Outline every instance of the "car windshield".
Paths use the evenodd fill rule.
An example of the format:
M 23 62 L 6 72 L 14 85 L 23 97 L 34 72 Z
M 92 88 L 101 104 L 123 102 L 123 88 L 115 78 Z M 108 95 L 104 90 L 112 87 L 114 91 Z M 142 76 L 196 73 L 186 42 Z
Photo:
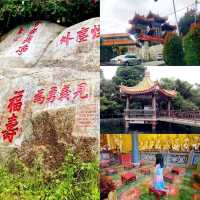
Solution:
M 136 58 L 136 56 L 134 55 L 126 55 L 125 58 Z
M 113 60 L 118 59 L 124 57 L 121 55 L 113 58 L 112 57 Z

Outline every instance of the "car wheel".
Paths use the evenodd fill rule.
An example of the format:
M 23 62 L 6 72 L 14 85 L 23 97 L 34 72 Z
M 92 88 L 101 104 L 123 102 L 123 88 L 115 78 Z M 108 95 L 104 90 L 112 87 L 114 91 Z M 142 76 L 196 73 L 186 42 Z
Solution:
M 129 62 L 125 62 L 125 66 L 129 66 Z

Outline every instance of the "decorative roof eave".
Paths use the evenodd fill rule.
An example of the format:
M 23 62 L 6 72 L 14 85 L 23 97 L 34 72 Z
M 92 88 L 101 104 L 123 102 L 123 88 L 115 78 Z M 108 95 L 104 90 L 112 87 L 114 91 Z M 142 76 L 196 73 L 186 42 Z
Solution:
M 137 90 L 139 91 L 135 90 L 135 92 L 132 87 L 128 87 L 121 85 L 120 88 L 120 93 L 127 95 L 143 95 L 149 93 L 155 92 L 157 91 L 164 95 L 168 97 L 172 97 L 170 98 L 176 97 L 176 91 L 172 90 L 168 90 L 162 89 L 158 83 L 155 83 L 155 85 L 145 90 Z
M 139 95 L 152 92 L 154 91 L 154 86 L 145 90 L 141 90 L 135 91 L 137 90 L 134 91 L 132 87 L 127 87 L 123 85 L 121 85 L 120 88 L 120 93 L 131 95 Z
M 104 41 L 102 42 L 102 46 L 107 46 L 120 45 L 124 46 L 125 45 L 134 45 L 138 44 L 134 41 L 130 39 L 126 39 L 128 40 L 110 40 Z
M 110 34 L 101 34 L 101 38 L 106 38 L 119 37 L 129 37 L 129 34 L 127 33 L 114 33 Z
M 154 14 L 154 13 L 150 11 L 148 15 L 147 14 L 147 18 L 155 18 L 166 21 L 167 19 L 168 21 L 168 17 L 167 16 L 163 17 L 159 16 L 158 14 Z
M 177 94 L 175 90 L 169 90 L 161 89 L 160 92 L 166 96 L 173 98 L 177 96 Z
M 142 81 L 140 82 L 136 85 L 132 87 L 128 87 L 123 85 L 120 86 L 120 93 L 126 95 L 144 95 L 150 93 L 154 93 L 159 92 L 165 96 L 170 97 L 175 97 L 176 95 L 176 91 L 172 90 L 167 90 L 162 88 L 158 81 L 152 81 L 150 78 L 150 73 L 147 71 L 145 71 L 145 75 Z

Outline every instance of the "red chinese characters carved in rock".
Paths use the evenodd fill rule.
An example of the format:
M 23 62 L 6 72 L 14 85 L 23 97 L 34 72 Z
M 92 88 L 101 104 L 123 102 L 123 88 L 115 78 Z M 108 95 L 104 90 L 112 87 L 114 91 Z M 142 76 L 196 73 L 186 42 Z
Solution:
M 55 101 L 56 97 L 57 90 L 57 86 L 52 86 L 50 90 L 47 98 L 47 102 L 51 103 Z
M 24 33 L 25 31 L 24 27 L 22 26 L 20 26 L 18 31 L 17 34 L 19 35 Z
M 18 55 L 21 55 L 28 50 L 28 44 L 24 44 L 23 46 L 20 46 L 16 52 Z
M 87 41 L 88 36 L 88 32 L 89 28 L 87 27 L 82 27 L 80 31 L 77 32 L 77 40 L 76 41 L 80 43 L 83 42 Z
M 60 44 L 64 44 L 63 43 L 67 46 L 69 45 L 70 40 L 73 40 L 74 38 L 70 36 L 70 32 L 68 32 L 66 36 L 62 36 L 62 38 L 60 40 Z
M 87 84 L 85 83 L 80 83 L 77 87 L 75 93 L 74 91 L 74 95 L 73 99 L 77 98 L 78 96 L 80 99 L 84 99 L 88 98 L 88 94 L 86 93 L 87 91 Z
M 43 104 L 45 100 L 44 89 L 40 89 L 40 91 L 39 89 L 33 98 L 33 101 L 34 103 Z
M 91 30 L 92 35 L 92 39 L 95 39 L 100 37 L 100 25 L 94 25 L 94 26 Z
M 83 82 L 79 84 L 78 84 L 75 89 L 76 90 L 72 91 L 70 85 L 68 84 L 63 85 L 62 89 L 61 89 L 59 94 L 57 96 L 58 91 L 58 87 L 56 86 L 52 86 L 49 91 L 47 96 L 45 96 L 45 90 L 43 89 L 38 90 L 34 96 L 33 97 L 33 103 L 42 104 L 48 102 L 46 103 L 51 103 L 55 101 L 55 100 L 64 101 L 69 101 L 80 98 L 82 100 L 87 99 L 89 95 L 87 93 L 88 88 L 87 83 Z
M 3 140 L 5 141 L 8 140 L 11 144 L 13 141 L 13 139 L 15 135 L 16 135 L 19 130 L 18 126 L 17 128 L 18 125 L 17 116 L 13 113 L 11 117 L 8 118 L 8 121 L 6 125 L 6 129 L 2 131 Z
M 33 37 L 33 35 L 28 35 L 27 38 L 22 42 L 24 43 L 30 43 Z M 28 44 L 26 44 L 26 45 L 27 45 Z
M 40 22 L 36 22 L 31 30 L 29 31 L 28 36 L 24 39 L 22 43 L 25 45 L 19 47 L 16 51 L 17 54 L 20 55 L 21 55 L 28 50 L 29 46 L 28 45 L 31 41 L 33 38 L 33 34 L 35 34 L 37 32 L 38 28 L 38 26 L 42 23 Z
M 71 93 L 70 86 L 68 85 L 64 85 L 61 91 L 59 99 L 60 100 L 62 101 L 66 99 L 66 100 L 70 100 L 71 99 L 71 95 L 70 97 Z
M 13 112 L 17 112 L 21 111 L 22 103 L 22 99 L 24 91 L 25 90 L 20 90 L 22 91 L 15 91 L 14 94 L 15 94 L 14 97 L 13 97 L 9 99 L 9 103 L 7 107 L 8 111 L 12 113 Z
M 22 107 L 22 99 L 24 92 L 24 90 L 14 91 L 14 96 L 9 99 L 9 102 L 7 108 L 10 113 L 12 113 L 12 116 L 8 118 L 8 122 L 7 122 L 5 130 L 4 129 L 1 133 L 4 141 L 8 140 L 8 142 L 12 143 L 13 141 L 14 136 L 19 132 L 18 121 L 17 122 L 17 117 L 15 113 L 16 112 L 20 112 Z

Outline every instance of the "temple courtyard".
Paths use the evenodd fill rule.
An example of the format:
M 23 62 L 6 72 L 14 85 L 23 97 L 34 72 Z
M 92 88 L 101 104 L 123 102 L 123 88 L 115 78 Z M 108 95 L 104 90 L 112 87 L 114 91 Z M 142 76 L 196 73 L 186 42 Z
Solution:
M 122 200 L 149 199 L 147 200 L 156 199 L 169 199 L 180 200 L 178 199 L 191 200 L 200 199 L 200 184 L 195 182 L 194 177 L 196 173 L 196 169 L 188 169 L 184 167 L 168 166 L 164 169 L 164 178 L 166 185 L 168 189 L 168 194 L 159 198 L 153 191 L 150 195 L 150 189 L 153 183 L 154 169 L 154 163 L 150 162 L 144 162 L 138 167 L 129 167 L 123 164 L 112 164 L 106 167 L 101 167 L 101 175 L 105 175 L 111 177 L 116 186 L 117 199 Z
M 198 134 L 145 134 L 134 132 L 131 134 L 102 134 L 101 137 L 100 165 L 101 183 L 101 192 L 105 194 L 107 191 L 108 195 L 108 200 L 155 200 L 163 199 L 170 200 L 200 200 L 200 138 Z M 162 154 L 164 163 L 163 173 L 163 177 L 165 185 L 165 191 L 155 189 L 154 186 L 156 159 L 157 154 Z

